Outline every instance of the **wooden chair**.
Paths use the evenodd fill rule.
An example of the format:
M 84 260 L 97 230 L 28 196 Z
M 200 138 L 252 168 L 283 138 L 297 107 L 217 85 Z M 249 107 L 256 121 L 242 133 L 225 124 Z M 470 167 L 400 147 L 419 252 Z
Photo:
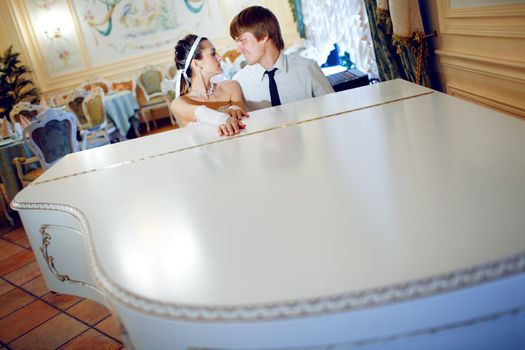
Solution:
M 150 131 L 149 118 L 147 120 L 145 113 L 147 111 L 152 111 L 159 108 L 163 109 L 168 107 L 165 100 L 164 100 L 161 88 L 161 83 L 163 79 L 163 72 L 158 68 L 148 65 L 142 69 L 137 79 L 138 89 L 143 97 L 143 98 L 138 97 L 138 101 L 140 108 L 140 113 L 143 120 L 145 121 L 148 133 Z M 156 128 L 156 122 L 153 117 L 153 123 Z
M 19 102 L 14 106 L 9 115 L 10 120 L 13 125 L 17 123 L 24 124 L 33 121 L 38 114 L 45 110 L 45 107 L 27 102 Z M 26 122 L 22 121 L 21 123 L 21 117 L 25 118 Z
M 66 108 L 75 114 L 77 118 L 82 150 L 106 144 L 104 135 L 106 131 L 100 131 L 101 128 L 92 124 L 85 114 L 83 103 L 86 98 L 91 94 L 98 91 L 99 95 L 103 93 L 102 89 L 97 87 L 96 91 L 91 92 L 83 89 L 77 89 L 73 91 L 66 102 Z
M 171 102 L 175 99 L 176 95 L 176 82 L 173 80 L 164 78 L 161 84 L 161 88 L 164 100 L 168 106 L 169 111 L 170 115 L 170 118 L 172 125 L 178 124 L 180 127 L 185 126 L 180 119 L 179 120 L 171 108 Z
M 104 107 L 104 99 L 101 91 L 97 90 L 89 93 L 83 101 L 82 105 L 83 113 L 88 121 L 89 129 L 81 130 L 82 140 L 82 148 L 83 150 L 108 144 L 110 144 L 110 134 L 116 132 L 116 128 L 114 125 L 110 126 L 107 120 Z
M 136 81 L 133 79 L 120 79 L 118 80 L 114 80 L 110 82 L 110 85 L 111 91 L 130 91 L 136 99 Z
M 236 49 L 232 49 L 225 52 L 224 52 L 222 56 L 224 60 L 229 59 L 232 63 L 236 61 L 236 60 L 240 55 L 240 54 Z
M 96 78 L 83 83 L 80 88 L 87 90 L 88 91 L 92 91 L 95 89 L 94 88 L 98 87 L 102 89 L 104 94 L 106 94 L 110 92 L 110 87 L 111 85 L 105 80 L 104 79 Z
M 175 77 L 177 72 L 177 68 L 175 64 L 176 63 L 169 63 L 165 68 L 165 77 L 169 80 L 173 80 Z
M 49 107 L 55 108 L 59 108 L 64 106 L 69 96 L 69 93 L 57 93 L 48 97 L 48 103 Z
M 246 58 L 234 49 L 226 51 L 222 56 L 223 58 L 223 75 L 228 79 L 232 79 L 233 75 L 243 68 L 247 63 Z
M 12 162 L 15 166 L 18 178 L 23 187 L 25 187 L 35 180 L 44 172 L 43 168 L 39 166 L 39 161 L 38 157 L 34 156 L 29 158 L 23 157 L 16 157 L 12 159 Z
M 87 118 L 84 113 L 83 107 L 83 103 L 84 99 L 88 96 L 90 92 L 84 89 L 75 89 L 68 97 L 66 101 L 66 108 L 70 111 L 76 115 L 78 122 L 78 128 L 81 130 L 88 130 L 91 126 Z
M 14 225 L 14 219 L 10 216 L 9 211 L 8 204 L 7 206 L 8 201 L 6 192 L 4 184 L 0 182 L 0 204 L 3 211 L 4 215 L 12 226 Z

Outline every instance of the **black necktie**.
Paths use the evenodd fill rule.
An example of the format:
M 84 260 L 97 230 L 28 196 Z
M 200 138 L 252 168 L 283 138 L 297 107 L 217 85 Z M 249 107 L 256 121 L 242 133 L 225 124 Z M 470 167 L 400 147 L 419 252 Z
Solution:
M 269 88 L 272 106 L 276 106 L 281 105 L 281 103 L 276 83 L 274 77 L 277 68 L 275 68 L 269 71 L 265 71 L 265 74 L 267 74 L 269 78 Z

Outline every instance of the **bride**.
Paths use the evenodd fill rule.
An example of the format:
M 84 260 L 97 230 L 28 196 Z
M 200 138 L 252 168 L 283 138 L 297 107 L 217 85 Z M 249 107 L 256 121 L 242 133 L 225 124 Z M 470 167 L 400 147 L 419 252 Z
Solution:
M 212 77 L 222 72 L 220 62 L 222 57 L 217 53 L 213 45 L 207 38 L 189 34 L 177 43 L 175 50 L 175 60 L 178 70 L 176 80 L 176 98 L 172 102 L 171 107 L 173 111 L 185 124 L 189 122 L 200 122 L 217 126 L 219 135 L 231 136 L 240 132 L 245 126 L 240 119 L 249 115 L 244 111 L 243 97 L 239 83 L 232 80 L 215 83 L 210 82 Z

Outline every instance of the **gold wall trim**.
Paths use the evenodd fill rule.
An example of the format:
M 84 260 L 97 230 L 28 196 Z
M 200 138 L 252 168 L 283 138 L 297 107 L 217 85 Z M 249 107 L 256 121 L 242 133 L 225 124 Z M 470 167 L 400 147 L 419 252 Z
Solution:
M 440 61 L 443 66 L 447 66 L 462 70 L 511 81 L 525 84 L 525 61 L 516 61 L 495 57 L 491 57 L 457 52 L 445 50 L 435 50 L 436 55 L 440 57 Z
M 52 178 L 45 180 L 35 180 L 28 186 L 36 186 L 69 178 L 107 170 L 113 168 L 160 157 L 210 145 L 229 141 L 235 139 L 249 136 L 274 130 L 298 125 L 349 113 L 376 107 L 414 98 L 426 95 L 432 94 L 434 91 L 429 91 L 414 95 L 366 106 L 326 115 L 286 124 L 279 125 L 274 127 L 251 132 L 249 132 L 226 138 L 221 138 L 217 140 L 205 143 L 172 150 L 139 158 L 123 162 L 111 164 L 103 167 L 91 169 L 66 175 Z
M 475 103 L 489 106 L 498 110 L 502 110 L 515 115 L 522 118 L 525 118 L 525 108 L 517 105 L 511 101 L 507 100 L 499 96 L 491 96 L 485 93 L 478 90 L 473 89 L 470 87 L 467 88 L 453 83 L 447 83 L 447 94 L 465 99 Z
M 488 6 L 463 9 L 451 9 L 449 0 L 438 0 L 437 4 L 440 28 L 440 33 L 473 36 L 525 38 L 525 23 L 523 19 L 525 16 L 525 4 L 519 4 L 492 6 Z

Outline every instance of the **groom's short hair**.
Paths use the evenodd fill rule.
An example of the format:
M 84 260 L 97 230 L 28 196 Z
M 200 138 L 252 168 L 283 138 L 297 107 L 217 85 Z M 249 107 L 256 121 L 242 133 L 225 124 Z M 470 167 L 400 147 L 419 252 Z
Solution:
M 279 50 L 284 50 L 284 40 L 283 40 L 280 28 L 279 23 L 276 17 L 269 9 L 259 6 L 252 6 L 246 8 L 234 17 L 230 25 L 230 35 L 235 40 L 242 34 L 246 32 L 251 32 L 259 41 L 267 35 L 273 42 Z

